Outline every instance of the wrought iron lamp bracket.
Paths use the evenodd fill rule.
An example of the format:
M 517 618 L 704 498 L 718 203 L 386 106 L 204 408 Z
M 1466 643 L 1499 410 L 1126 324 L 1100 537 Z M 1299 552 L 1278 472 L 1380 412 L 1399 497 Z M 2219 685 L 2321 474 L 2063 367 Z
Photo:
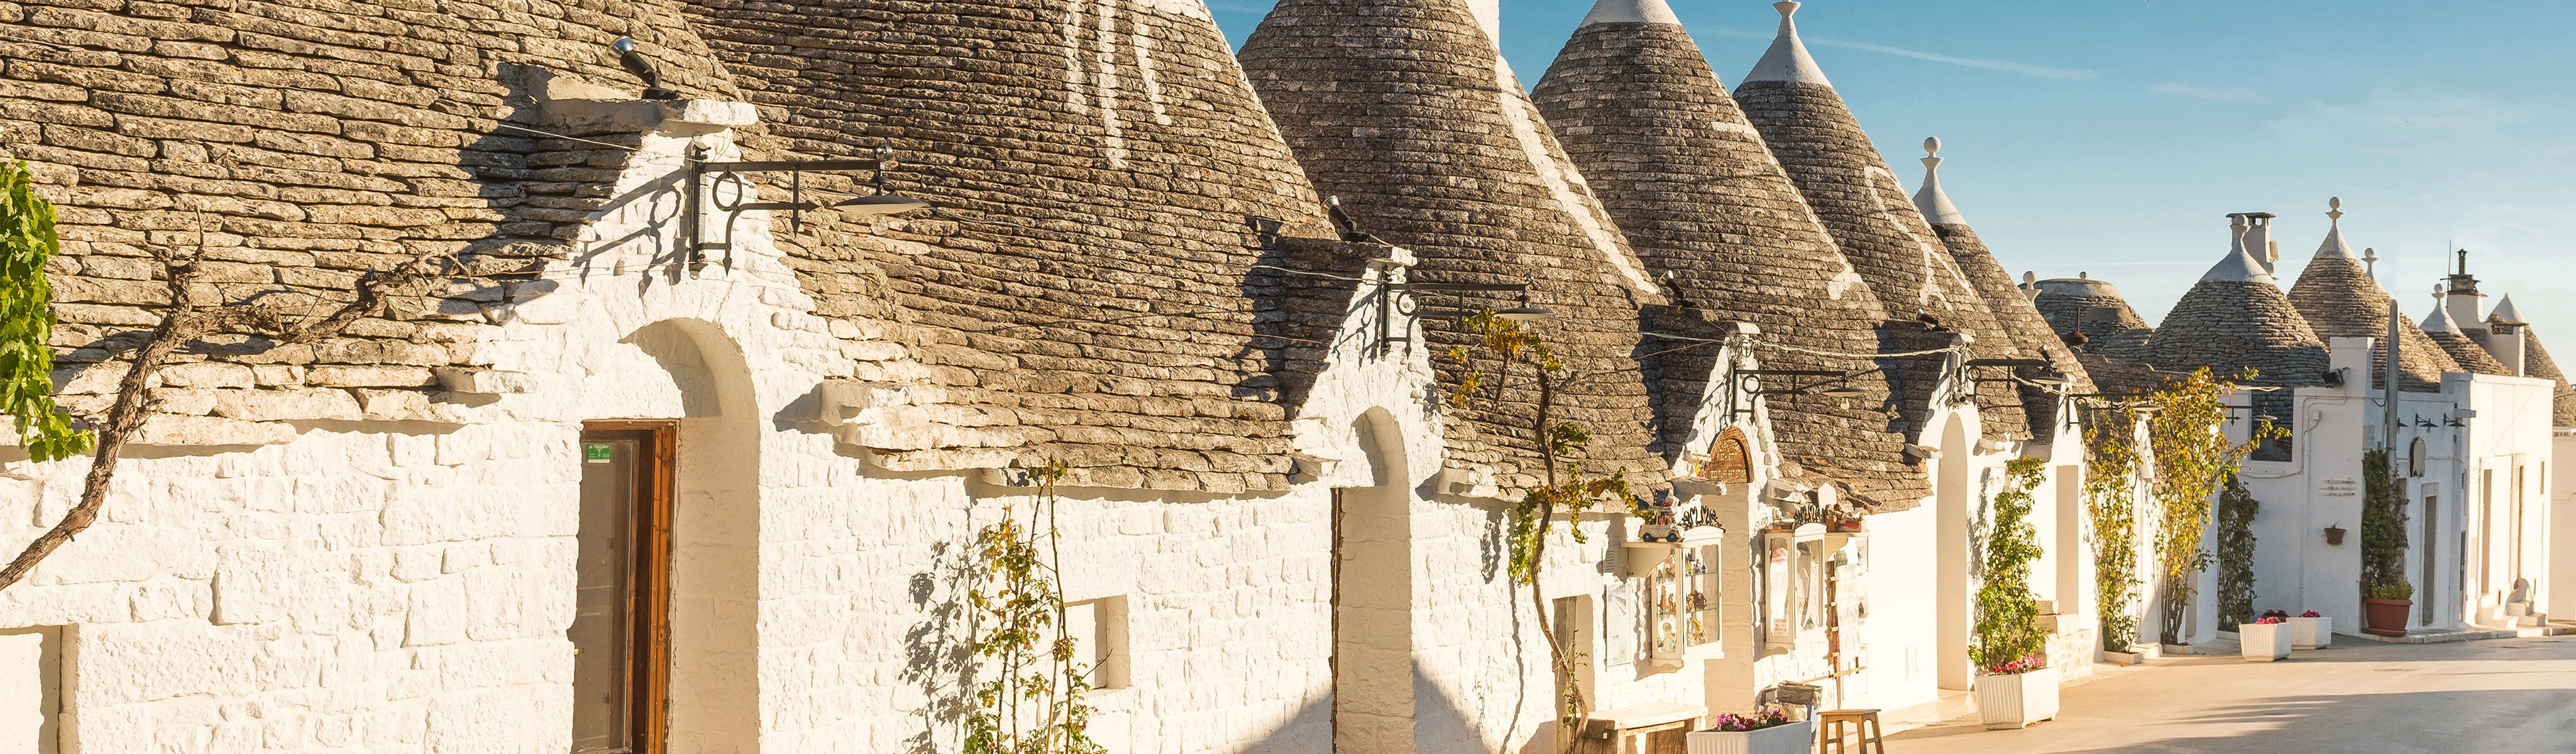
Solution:
M 710 161 L 710 150 L 702 145 L 691 148 L 686 178 L 686 263 L 691 270 L 703 267 L 706 250 L 723 250 L 727 269 L 733 265 L 733 215 L 750 210 L 788 210 L 791 232 L 801 232 L 804 211 L 824 208 L 822 204 L 806 201 L 802 194 L 802 175 L 806 172 L 873 172 L 872 183 L 884 194 L 885 171 L 894 164 L 892 148 L 878 147 L 875 159 L 738 161 Z M 782 202 L 744 201 L 745 196 L 756 199 L 757 191 L 742 174 L 787 172 L 789 179 L 789 200 Z M 710 208 L 723 213 L 721 240 L 706 240 L 703 225 Z M 709 194 L 711 189 L 724 181 L 734 181 L 750 189 L 731 200 Z
M 1409 345 L 1414 342 L 1410 326 L 1398 327 L 1395 323 L 1397 316 L 1409 319 L 1427 305 L 1425 300 L 1447 295 L 1455 300 L 1453 311 L 1462 319 L 1467 311 L 1466 298 L 1468 293 L 1528 293 L 1528 284 L 1387 283 L 1382 285 L 1378 301 L 1377 326 L 1377 354 L 1383 358 L 1397 343 Z

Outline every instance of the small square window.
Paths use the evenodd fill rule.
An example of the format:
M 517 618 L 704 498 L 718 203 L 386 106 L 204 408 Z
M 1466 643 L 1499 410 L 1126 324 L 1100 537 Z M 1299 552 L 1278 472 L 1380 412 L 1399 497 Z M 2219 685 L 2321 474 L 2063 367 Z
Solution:
M 1065 607 L 1066 634 L 1076 642 L 1077 662 L 1088 668 L 1092 689 L 1099 690 L 1123 688 L 1130 684 L 1127 620 L 1127 602 L 1124 595 L 1069 603 Z
M 60 730 L 64 717 L 64 630 L 57 627 L 0 629 L 0 752 L 32 752 L 36 754 L 58 754 L 69 735 Z

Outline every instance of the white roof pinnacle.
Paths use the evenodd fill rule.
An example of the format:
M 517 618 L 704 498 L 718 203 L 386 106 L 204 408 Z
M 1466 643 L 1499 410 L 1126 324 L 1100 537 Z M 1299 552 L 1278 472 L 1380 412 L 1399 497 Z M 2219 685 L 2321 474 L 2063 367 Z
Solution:
M 2489 320 L 2515 324 L 2528 324 L 2528 320 L 2519 312 L 2517 307 L 2512 300 L 2510 294 L 2506 294 L 2490 313 Z
M 1830 87 L 1831 85 L 1799 38 L 1793 17 L 1800 3 L 1789 0 L 1782 0 L 1772 6 L 1782 15 L 1777 38 L 1744 81 L 1778 81 L 1810 84 Z
M 2230 214 L 2232 243 L 2228 255 L 2203 275 L 2201 281 L 2257 282 L 2267 284 L 2275 284 L 2273 276 L 2267 272 L 2264 265 L 2249 253 L 2246 243 L 2246 235 L 2249 228 L 2247 218 L 2242 214 Z
M 2445 287 L 2436 283 L 2433 296 L 2437 302 L 2432 314 L 2421 323 L 2421 329 L 2430 332 L 2460 333 L 2462 329 L 2451 315 L 2447 305 Z
M 1600 0 L 1578 27 L 1587 27 L 1595 24 L 1614 23 L 1652 23 L 1680 25 L 1680 21 L 1665 0 Z
M 1922 185 L 1914 197 L 1915 204 L 1931 225 L 1967 225 L 1966 220 L 1947 196 L 1939 183 L 1937 167 L 1945 161 L 1937 156 L 1942 144 L 1937 137 L 1925 139 L 1924 146 L 1928 156 L 1922 159 L 1926 172 Z
M 2316 258 L 2354 258 L 2352 251 L 2340 233 L 2339 220 L 2344 214 L 2340 209 L 2342 203 L 2339 197 L 2329 199 L 2330 210 L 2327 215 L 2330 219 L 2330 230 L 2316 254 Z

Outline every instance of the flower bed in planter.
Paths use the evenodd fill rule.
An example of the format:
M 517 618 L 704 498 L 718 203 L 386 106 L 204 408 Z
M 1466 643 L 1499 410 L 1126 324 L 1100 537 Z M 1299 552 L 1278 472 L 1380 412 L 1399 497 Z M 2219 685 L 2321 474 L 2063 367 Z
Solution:
M 2317 649 L 2329 646 L 2332 641 L 2332 618 L 2323 616 L 2315 611 L 2307 611 L 2304 615 L 2288 618 L 2287 622 L 2291 629 L 2293 649 Z
M 1772 705 L 1747 715 L 1722 714 L 1713 719 L 1711 729 L 1689 732 L 1686 737 L 1687 754 L 1810 754 L 1817 740 L 1813 721 L 1789 721 L 1785 709 Z
M 2292 650 L 2292 637 L 2290 628 L 2282 618 L 2264 618 L 2261 622 L 2245 623 L 2238 626 L 2242 658 L 2250 662 L 2266 662 L 2287 658 Z
M 1974 691 L 1982 724 L 1989 729 L 2019 729 L 2036 722 L 2056 718 L 2059 708 L 2060 672 L 2050 667 L 2026 668 L 2021 661 L 1997 668 L 2001 673 L 1978 676 L 1974 682 Z

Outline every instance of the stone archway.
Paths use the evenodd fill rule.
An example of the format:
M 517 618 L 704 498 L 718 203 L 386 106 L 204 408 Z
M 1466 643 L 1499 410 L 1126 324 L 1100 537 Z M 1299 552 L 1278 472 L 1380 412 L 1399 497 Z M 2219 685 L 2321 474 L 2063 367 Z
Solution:
M 678 425 L 673 461 L 669 575 L 668 652 L 669 743 L 672 750 L 713 752 L 756 751 L 760 729 L 757 619 L 760 593 L 760 429 L 749 369 L 740 347 L 714 323 L 693 319 L 667 319 L 642 327 L 585 355 L 580 415 L 590 420 L 672 420 Z
M 1972 620 L 1969 592 L 1970 579 L 1969 514 L 1971 444 L 1964 418 L 1954 413 L 1944 424 L 1938 448 L 1935 501 L 1937 582 L 1936 639 L 1938 686 L 1943 689 L 1966 690 L 1973 683 L 1974 671 L 1968 653 Z
M 1367 452 L 1369 486 L 1333 490 L 1333 750 L 1345 754 L 1396 754 L 1414 751 L 1413 594 L 1412 541 L 1408 468 L 1400 426 L 1384 408 L 1371 408 L 1353 424 L 1358 446 Z

